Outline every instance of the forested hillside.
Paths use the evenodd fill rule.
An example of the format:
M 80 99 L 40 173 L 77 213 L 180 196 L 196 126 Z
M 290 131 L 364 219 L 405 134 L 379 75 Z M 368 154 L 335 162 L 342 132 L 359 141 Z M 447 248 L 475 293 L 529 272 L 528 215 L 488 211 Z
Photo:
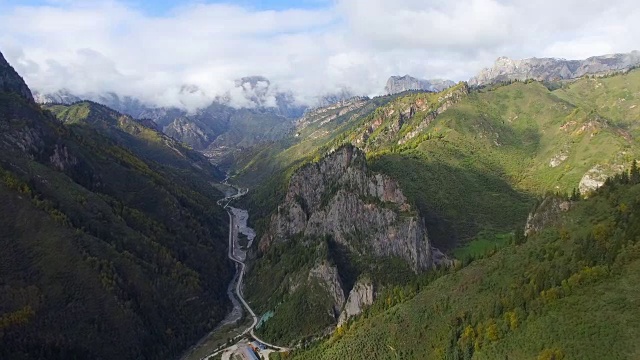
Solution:
M 494 252 L 509 243 L 518 229 L 523 229 L 529 213 L 538 199 L 545 194 L 579 197 L 588 194 L 604 184 L 607 177 L 626 169 L 640 153 L 637 143 L 640 100 L 640 70 L 633 71 L 606 77 L 585 78 L 574 81 L 543 84 L 535 81 L 513 82 L 472 89 L 462 83 L 441 93 L 404 93 L 395 97 L 360 101 L 354 108 L 320 110 L 309 115 L 298 127 L 299 136 L 274 144 L 247 158 L 236 178 L 244 183 L 271 172 L 270 180 L 256 186 L 245 203 L 258 217 L 255 223 L 260 236 L 269 232 L 268 224 L 277 218 L 279 226 L 297 226 L 299 219 L 283 221 L 282 214 L 286 209 L 282 204 L 292 174 L 346 144 L 352 144 L 364 150 L 371 171 L 384 174 L 397 181 L 407 199 L 424 220 L 430 243 L 460 261 Z M 260 284 L 266 267 L 276 267 L 282 275 L 298 271 L 303 263 L 313 263 L 325 255 L 300 250 L 307 242 L 297 240 L 286 246 L 263 247 L 255 249 L 255 271 L 249 272 L 249 284 Z M 278 308 L 274 303 L 295 295 L 287 292 L 263 291 L 265 287 L 257 285 L 248 294 L 257 308 L 276 312 L 274 318 L 281 325 L 266 325 L 272 334 L 287 334 L 290 326 L 281 319 L 294 319 L 296 312 L 288 307 Z M 378 296 L 416 281 L 420 277 L 400 275 L 389 281 L 379 282 Z M 308 299 L 319 299 L 317 291 L 297 300 L 301 305 Z M 346 209 L 345 216 L 354 220 L 353 227 L 359 227 L 355 214 Z M 311 177 L 306 185 L 313 188 Z M 343 296 L 349 296 L 348 285 Z M 340 259 L 331 261 L 339 266 Z
M 59 117 L 35 104 L 22 80 L 0 56 L 0 77 L 9 85 L 0 88 L 0 281 L 0 359 L 137 358 L 172 358 L 195 342 L 225 316 L 228 306 L 226 287 L 234 269 L 226 258 L 227 216 L 214 202 L 222 196 L 212 185 L 221 174 L 201 156 L 145 124 L 93 103 L 50 107 Z
M 529 225 L 529 236 L 517 235 L 508 246 L 483 258 L 452 269 L 439 276 L 431 276 L 385 293 L 359 317 L 336 330 L 323 341 L 305 350 L 297 350 L 286 358 L 309 359 L 431 358 L 436 359 L 630 359 L 640 357 L 640 345 L 636 340 L 640 334 L 639 289 L 636 285 L 640 279 L 640 174 L 634 166 L 631 171 L 610 180 L 587 200 L 581 200 L 552 197 L 538 205 Z M 545 219 L 543 225 L 534 218 Z

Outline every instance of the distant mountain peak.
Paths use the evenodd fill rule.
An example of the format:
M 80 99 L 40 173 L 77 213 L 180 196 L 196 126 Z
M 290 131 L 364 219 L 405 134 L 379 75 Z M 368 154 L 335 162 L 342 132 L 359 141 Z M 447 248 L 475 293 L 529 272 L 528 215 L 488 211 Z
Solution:
M 558 58 L 532 58 L 515 60 L 505 56 L 497 58 L 492 67 L 483 69 L 478 75 L 469 81 L 469 85 L 480 86 L 505 81 L 534 79 L 540 81 L 551 81 L 577 78 L 587 75 L 595 75 L 608 74 L 628 70 L 633 67 L 640 65 L 640 51 L 634 51 L 627 53 L 610 54 L 590 57 L 583 60 L 569 60 Z
M 385 87 L 385 94 L 394 94 L 411 90 L 419 90 L 439 92 L 456 84 L 450 80 L 435 79 L 427 80 L 416 78 L 408 74 L 401 76 L 391 76 L 388 80 Z
M 0 51 L 0 91 L 12 92 L 16 93 L 30 101 L 34 102 L 33 96 L 29 88 L 26 84 L 23 79 L 15 70 L 6 60 Z

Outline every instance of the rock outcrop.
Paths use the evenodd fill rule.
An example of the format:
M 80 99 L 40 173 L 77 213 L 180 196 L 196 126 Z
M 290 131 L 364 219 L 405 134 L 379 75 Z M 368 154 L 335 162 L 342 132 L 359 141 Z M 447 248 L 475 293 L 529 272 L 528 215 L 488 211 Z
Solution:
M 368 102 L 370 98 L 364 97 L 351 97 L 351 98 L 338 101 L 329 105 L 319 107 L 307 110 L 303 116 L 295 122 L 296 127 L 296 131 L 300 131 L 313 124 L 317 124 L 322 126 L 348 113 L 363 108 Z
M 640 65 L 640 51 L 634 51 L 626 54 L 613 54 L 593 57 L 583 60 L 570 60 L 551 58 L 535 58 L 516 60 L 505 57 L 498 58 L 492 68 L 485 68 L 475 77 L 469 80 L 469 86 L 480 86 L 504 81 L 533 79 L 540 81 L 552 81 L 577 78 L 587 75 L 605 75 L 627 70 Z
M 216 137 L 211 133 L 203 129 L 196 123 L 185 117 L 178 117 L 170 124 L 164 127 L 163 131 L 167 135 L 179 140 L 197 150 L 205 149 L 212 141 L 211 137 Z
M 545 198 L 535 210 L 529 214 L 525 227 L 525 235 L 529 236 L 534 233 L 541 231 L 544 227 L 555 222 L 560 218 L 561 214 L 571 209 L 571 202 L 556 196 L 550 196 Z
M 388 80 L 385 87 L 385 94 L 394 94 L 411 90 L 420 90 L 438 92 L 446 89 L 455 85 L 455 82 L 450 80 L 436 79 L 428 80 L 420 79 L 407 75 L 402 76 L 391 76 Z
M 604 185 L 605 181 L 610 177 L 623 171 L 625 166 L 621 165 L 611 164 L 596 164 L 584 174 L 579 183 L 579 189 L 580 193 L 589 195 L 588 194 L 596 190 L 600 187 Z
M 421 94 L 417 96 L 407 98 L 412 99 L 409 103 L 401 99 L 390 103 L 378 109 L 370 121 L 365 122 L 360 128 L 359 133 L 351 142 L 355 145 L 361 147 L 368 151 L 381 147 L 391 146 L 395 143 L 400 145 L 404 144 L 424 131 L 438 115 L 445 111 L 454 104 L 466 97 L 469 93 L 469 86 L 463 82 L 458 85 L 438 94 Z M 412 130 L 399 137 L 405 124 L 410 124 Z
M 375 298 L 375 292 L 373 283 L 368 279 L 360 279 L 354 286 L 350 292 L 343 309 L 338 320 L 338 326 L 342 325 L 352 317 L 359 315 L 365 307 L 372 305 Z
M 354 253 L 388 257 L 392 256 L 404 259 L 416 272 L 434 267 L 432 250 L 424 223 L 417 211 L 407 201 L 396 181 L 384 175 L 370 173 L 367 168 L 365 156 L 361 150 L 349 145 L 342 147 L 316 163 L 309 164 L 298 170 L 291 178 L 285 200 L 271 220 L 270 230 L 261 238 L 261 248 L 265 249 L 274 241 L 287 241 L 293 237 L 302 236 L 310 240 L 328 236 Z
M 315 280 L 319 282 L 320 286 L 324 288 L 329 294 L 333 302 L 333 314 L 334 318 L 337 318 L 345 302 L 345 297 L 342 283 L 340 279 L 338 269 L 325 261 L 324 261 L 309 271 L 309 281 Z

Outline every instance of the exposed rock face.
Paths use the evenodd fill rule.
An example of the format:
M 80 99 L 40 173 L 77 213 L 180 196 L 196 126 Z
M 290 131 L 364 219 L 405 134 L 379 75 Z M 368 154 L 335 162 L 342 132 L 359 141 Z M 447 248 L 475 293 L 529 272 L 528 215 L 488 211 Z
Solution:
M 399 105 L 392 103 L 380 108 L 372 119 L 366 122 L 360 127 L 359 134 L 353 139 L 352 143 L 368 151 L 379 147 L 392 146 L 391 141 L 400 145 L 404 144 L 424 131 L 437 116 L 468 95 L 469 91 L 468 85 L 464 82 L 439 94 L 437 100 L 433 101 L 433 96 L 416 96 L 411 103 Z M 399 138 L 400 131 L 405 123 L 411 123 L 416 127 Z M 372 137 L 374 133 L 377 133 L 376 138 Z M 383 131 L 378 130 L 383 127 Z
M 569 155 L 565 153 L 561 153 L 556 155 L 550 160 L 549 165 L 550 167 L 554 168 L 558 166 L 568 159 Z
M 309 164 L 297 171 L 291 178 L 285 201 L 278 208 L 278 213 L 272 217 L 270 229 L 261 240 L 261 247 L 266 249 L 272 241 L 285 241 L 297 235 L 304 235 L 307 239 L 311 239 L 329 236 L 355 253 L 375 255 L 383 257 L 396 256 L 405 260 L 417 272 L 434 266 L 432 251 L 425 226 L 417 211 L 410 205 L 395 181 L 385 175 L 368 173 L 364 152 L 352 146 L 346 146 L 337 150 L 317 163 Z
M 338 320 L 338 326 L 342 325 L 349 319 L 360 314 L 366 306 L 372 305 L 375 298 L 375 293 L 373 284 L 370 280 L 367 279 L 363 280 L 359 280 L 354 286 L 349 294 L 348 298 Z
M 579 184 L 579 189 L 582 194 L 587 194 L 598 189 L 599 187 L 603 186 L 607 178 L 612 175 L 619 173 L 625 168 L 621 165 L 601 165 L 599 164 L 594 166 L 584 174 Z
M 460 90 L 450 92 L 438 99 L 440 104 L 440 106 L 426 116 L 422 122 L 412 131 L 406 134 L 403 138 L 398 141 L 399 145 L 405 144 L 408 141 L 424 131 L 436 117 L 448 109 L 463 98 L 469 93 L 469 87 L 464 83 Z M 416 108 L 411 108 L 409 113 L 415 113 Z
M 212 134 L 210 134 L 201 128 L 195 123 L 184 117 L 180 117 L 175 119 L 172 123 L 164 127 L 164 133 L 189 145 L 193 148 L 197 150 L 205 149 L 211 142 L 211 138 Z
M 436 79 L 426 80 L 415 78 L 409 75 L 402 76 L 391 76 L 388 80 L 385 87 L 385 94 L 394 94 L 410 90 L 421 90 L 439 92 L 455 85 L 455 82 L 448 80 Z
M 309 280 L 317 280 L 324 289 L 327 290 L 333 300 L 333 316 L 337 318 L 340 311 L 345 303 L 345 297 L 342 285 L 337 268 L 329 264 L 325 261 L 310 270 L 309 275 Z
M 553 223 L 559 219 L 562 213 L 568 211 L 571 207 L 571 202 L 557 197 L 550 196 L 544 199 L 542 203 L 532 212 L 528 216 L 525 228 L 525 235 L 528 236 L 541 230 L 546 226 Z
M 69 167 L 74 166 L 78 164 L 78 160 L 73 155 L 69 153 L 67 146 L 56 145 L 53 155 L 49 159 L 52 166 L 60 171 L 63 171 Z
M 26 84 L 23 79 L 5 59 L 1 52 L 0 55 L 0 91 L 11 92 L 16 93 L 29 100 L 32 102 L 34 101 L 32 94 L 30 90 Z
M 480 86 L 503 81 L 532 79 L 540 81 L 550 81 L 577 78 L 587 75 L 604 75 L 616 72 L 625 71 L 640 64 L 640 51 L 634 51 L 626 54 L 613 54 L 593 57 L 583 60 L 570 60 L 550 58 L 535 58 L 519 60 L 515 60 L 505 57 L 498 58 L 492 68 L 486 68 L 468 82 L 470 86 Z
M 324 125 L 350 112 L 361 108 L 366 105 L 369 100 L 369 97 L 354 97 L 347 99 L 338 101 L 332 104 L 307 110 L 302 118 L 296 121 L 296 130 L 300 131 L 301 130 L 312 124 L 319 123 L 320 126 Z

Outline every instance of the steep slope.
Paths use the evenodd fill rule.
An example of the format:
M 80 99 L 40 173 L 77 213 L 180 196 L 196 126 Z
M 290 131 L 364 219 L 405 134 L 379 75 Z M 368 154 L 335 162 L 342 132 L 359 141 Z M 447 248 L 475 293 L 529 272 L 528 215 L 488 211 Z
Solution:
M 358 308 L 372 300 L 374 295 L 371 288 L 381 288 L 413 273 L 428 270 L 447 260 L 431 245 L 421 216 L 407 201 L 397 183 L 388 177 L 368 172 L 364 153 L 351 146 L 344 146 L 317 162 L 306 165 L 292 175 L 284 202 L 278 206 L 278 212 L 272 217 L 269 229 L 261 238 L 259 246 L 261 258 L 250 272 L 246 294 L 263 311 L 272 311 L 273 317 L 265 321 L 260 331 L 269 339 L 289 341 L 317 334 L 359 312 Z M 313 314 L 304 319 L 296 318 L 297 312 L 313 307 Z M 364 297 L 368 301 L 358 302 L 355 298 L 363 298 L 360 294 L 368 291 L 370 295 Z
M 51 111 L 66 125 L 73 125 L 77 130 L 88 129 L 94 130 L 98 128 L 100 132 L 133 152 L 139 157 L 181 169 L 185 171 L 192 170 L 200 171 L 211 176 L 214 180 L 222 180 L 225 176 L 217 167 L 213 166 L 205 156 L 193 150 L 186 147 L 178 141 L 160 132 L 153 121 L 144 119 L 137 120 L 113 110 L 105 106 L 91 102 L 86 101 L 68 105 L 47 105 L 43 107 Z
M 527 238 L 523 238 L 487 258 L 479 260 L 428 283 L 414 296 L 408 288 L 398 289 L 394 296 L 379 299 L 361 316 L 345 325 L 307 351 L 298 350 L 287 358 L 306 359 L 436 358 L 441 359 L 495 359 L 500 358 L 537 359 L 626 359 L 639 357 L 640 345 L 636 340 L 640 333 L 640 315 L 637 304 L 640 293 L 636 284 L 640 279 L 640 204 L 637 200 L 640 193 L 640 174 L 636 171 L 629 176 L 624 176 L 612 181 L 588 200 L 570 203 L 561 211 L 543 227 Z M 552 210 L 546 206 L 538 209 L 537 214 Z
M 13 86 L 0 90 L 0 220 L 0 285 L 0 358 L 94 359 L 157 358 L 174 357 L 212 328 L 227 312 L 226 287 L 233 269 L 226 258 L 226 216 L 214 202 L 222 195 L 211 186 L 218 172 L 203 157 L 188 150 L 144 124 L 99 105 L 84 103 L 54 108 L 62 121 L 33 102 L 28 88 L 6 62 L 0 61 L 0 79 Z
M 634 51 L 626 54 L 613 54 L 593 57 L 583 60 L 570 60 L 550 58 L 535 58 L 519 60 L 515 60 L 505 57 L 498 58 L 493 67 L 484 69 L 475 77 L 469 80 L 469 86 L 481 86 L 501 82 L 517 80 L 522 81 L 530 79 L 541 81 L 553 81 L 578 78 L 588 75 L 605 75 L 627 70 L 640 65 L 640 51 Z
M 5 59 L 3 55 L 0 52 L 0 91 L 17 93 L 28 101 L 33 102 L 33 98 L 32 94 L 30 90 L 24 82 L 22 78 Z

